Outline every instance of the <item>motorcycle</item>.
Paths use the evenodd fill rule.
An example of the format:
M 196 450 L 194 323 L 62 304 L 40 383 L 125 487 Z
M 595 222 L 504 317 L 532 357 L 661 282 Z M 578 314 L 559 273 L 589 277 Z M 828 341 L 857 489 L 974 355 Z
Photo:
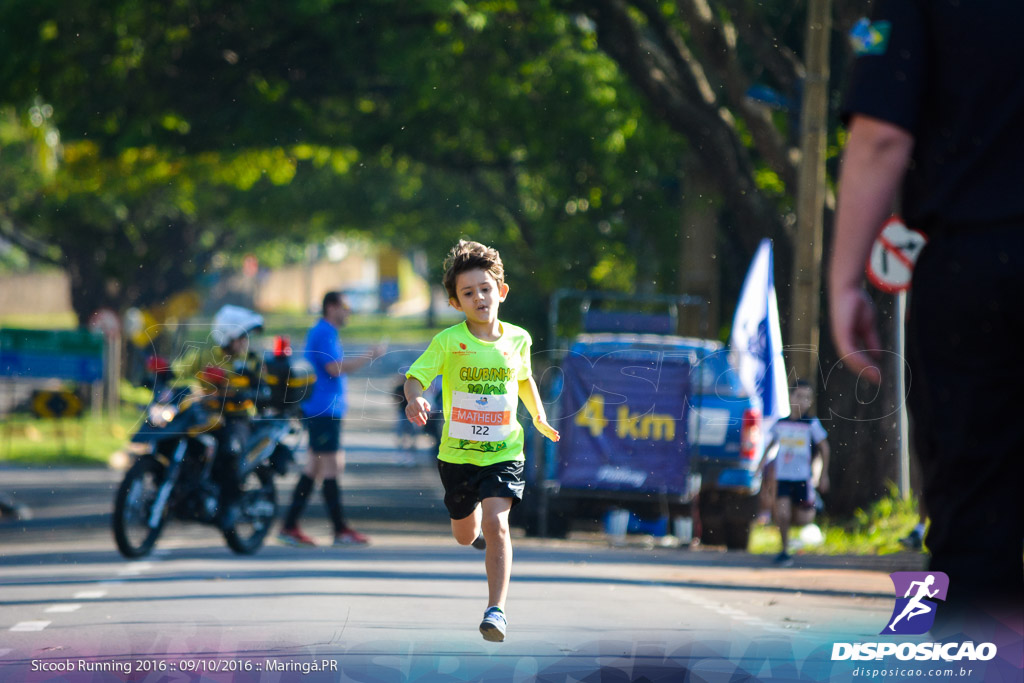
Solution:
M 277 511 L 274 475 L 284 475 L 293 459 L 292 446 L 300 431 L 296 417 L 300 400 L 314 380 L 312 371 L 280 354 L 265 362 L 256 401 L 257 413 L 240 458 L 238 476 L 241 495 L 228 515 L 219 515 L 220 486 L 212 472 L 218 444 L 208 430 L 212 415 L 188 390 L 157 385 L 144 422 L 131 439 L 138 458 L 127 472 L 114 498 L 113 533 L 119 552 L 126 558 L 140 558 L 152 552 L 169 518 L 218 526 L 232 552 L 251 555 L 260 549 L 274 522 Z M 220 520 L 225 516 L 232 521 L 225 526 Z

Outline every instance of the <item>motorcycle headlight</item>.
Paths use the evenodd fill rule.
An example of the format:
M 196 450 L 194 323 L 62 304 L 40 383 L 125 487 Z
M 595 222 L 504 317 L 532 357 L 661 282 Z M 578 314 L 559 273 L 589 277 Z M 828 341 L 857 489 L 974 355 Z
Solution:
M 149 420 L 152 425 L 156 427 L 165 427 L 177 414 L 177 407 L 165 404 L 154 404 L 149 407 Z

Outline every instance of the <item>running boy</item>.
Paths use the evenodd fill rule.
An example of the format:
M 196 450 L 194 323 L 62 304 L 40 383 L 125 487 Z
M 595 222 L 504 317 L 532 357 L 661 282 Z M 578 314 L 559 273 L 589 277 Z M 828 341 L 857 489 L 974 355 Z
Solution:
M 775 442 L 780 446 L 774 462 L 777 485 L 774 513 L 775 519 L 780 531 L 782 551 L 775 559 L 775 564 L 788 565 L 793 563 L 788 551 L 788 537 L 791 524 L 802 526 L 813 522 L 815 514 L 815 488 L 826 493 L 829 487 L 828 470 L 830 451 L 827 441 L 827 434 L 817 417 L 808 415 L 813 402 L 813 390 L 805 380 L 798 380 L 790 392 L 791 413 L 789 417 L 778 420 L 770 431 L 767 453 Z M 811 467 L 814 456 L 820 456 L 820 468 Z
M 405 415 L 416 425 L 425 425 L 432 407 L 422 394 L 438 374 L 442 375 L 445 423 L 438 453 L 438 466 L 454 538 L 458 543 L 484 549 L 489 603 L 479 628 L 485 640 L 503 642 L 507 624 L 504 610 L 511 570 L 512 550 L 508 522 L 509 510 L 521 500 L 524 487 L 524 432 L 516 417 L 519 398 L 532 416 L 534 426 L 546 437 L 557 442 L 560 434 L 548 424 L 531 368 L 531 336 L 521 328 L 498 320 L 498 308 L 509 292 L 499 252 L 480 243 L 461 240 L 448 254 L 443 281 L 451 305 L 466 316 L 466 321 L 440 332 L 408 371 L 404 389 L 408 402 Z

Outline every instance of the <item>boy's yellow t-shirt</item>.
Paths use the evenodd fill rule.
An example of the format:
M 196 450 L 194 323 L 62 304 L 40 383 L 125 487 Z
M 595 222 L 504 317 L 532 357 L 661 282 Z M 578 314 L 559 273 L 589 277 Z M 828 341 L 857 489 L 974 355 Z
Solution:
M 480 340 L 469 331 L 466 323 L 462 322 L 437 334 L 426 350 L 411 366 L 406 376 L 417 380 L 426 389 L 439 374 L 443 382 L 443 407 L 445 422 L 438 454 L 439 459 L 446 462 L 481 466 L 523 459 L 524 432 L 516 417 L 518 405 L 518 383 L 531 377 L 532 371 L 530 355 L 531 337 L 523 328 L 499 321 L 501 337 L 493 342 Z

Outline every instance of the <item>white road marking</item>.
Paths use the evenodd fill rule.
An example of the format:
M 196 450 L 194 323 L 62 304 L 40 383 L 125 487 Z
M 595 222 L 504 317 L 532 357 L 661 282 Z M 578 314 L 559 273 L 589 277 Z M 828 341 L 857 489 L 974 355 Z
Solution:
M 726 605 L 720 604 L 686 590 L 672 587 L 663 586 L 661 590 L 677 598 L 699 607 L 704 608 L 735 621 L 739 621 L 749 626 L 775 633 L 790 633 L 790 630 L 781 627 L 757 616 L 750 615 L 739 609 Z
M 714 610 L 720 614 L 728 616 L 736 616 L 745 615 L 744 611 L 728 606 L 721 606 Z
M 90 590 L 86 591 L 80 591 L 74 594 L 73 597 L 75 599 L 96 599 L 101 598 L 107 595 L 107 591 L 97 590 Z
M 80 604 L 58 604 L 50 607 L 45 610 L 46 613 L 68 613 L 76 611 L 83 606 Z
M 10 631 L 25 632 L 40 631 L 46 628 L 51 622 L 49 621 L 27 621 L 23 622 L 20 622 L 16 624 L 9 629 Z

